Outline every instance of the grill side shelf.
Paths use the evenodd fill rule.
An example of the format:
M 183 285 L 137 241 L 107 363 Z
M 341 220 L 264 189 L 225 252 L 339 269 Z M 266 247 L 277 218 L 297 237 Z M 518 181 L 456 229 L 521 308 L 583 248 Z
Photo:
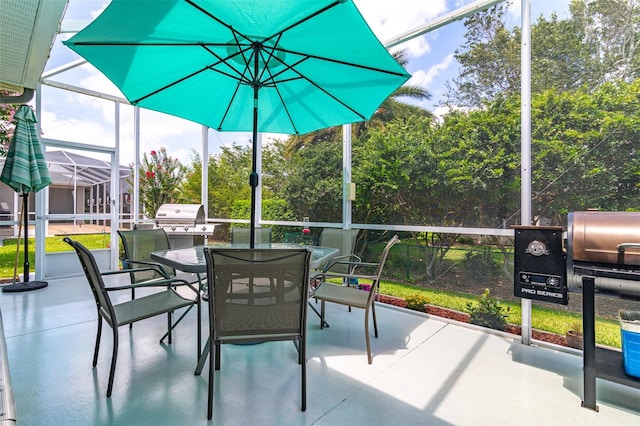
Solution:
M 583 276 L 583 339 L 584 344 L 583 353 L 583 397 L 582 406 L 597 411 L 599 410 L 596 401 L 596 377 L 640 389 L 640 380 L 626 374 L 623 367 L 622 352 L 596 347 L 595 342 L 595 274 L 593 270 L 590 276 Z
M 625 373 L 621 352 L 619 351 L 597 346 L 596 347 L 596 376 L 603 379 L 635 388 L 640 388 L 640 378 L 636 378 Z

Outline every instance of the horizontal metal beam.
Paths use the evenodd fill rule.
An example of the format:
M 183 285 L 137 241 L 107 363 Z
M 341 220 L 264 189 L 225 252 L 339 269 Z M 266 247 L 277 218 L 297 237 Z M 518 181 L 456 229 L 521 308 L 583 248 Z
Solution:
M 479 0 L 475 2 L 446 14 L 422 26 L 412 29 L 389 40 L 383 44 L 387 49 L 406 42 L 442 27 L 458 20 L 463 19 L 475 13 L 486 9 L 506 0 Z
M 456 234 L 465 235 L 497 236 L 514 237 L 514 229 L 477 228 L 465 227 L 424 226 L 396 225 L 383 224 L 379 225 L 375 224 L 366 224 L 352 223 L 350 228 L 357 229 L 362 229 L 386 231 L 418 232 Z M 319 227 L 323 228 L 328 227 L 340 228 L 341 224 L 322 222 L 306 222 L 276 221 L 262 220 L 260 225 L 302 226 Z M 248 223 L 248 220 L 210 218 L 208 218 L 208 223 L 215 223 L 225 222 L 229 223 Z
M 111 154 L 111 153 L 115 152 L 115 147 L 111 147 L 92 145 L 88 145 L 84 143 L 73 142 L 47 138 L 41 138 L 41 142 L 48 147 L 65 148 L 86 151 Z
M 87 95 L 96 97 L 117 102 L 124 104 L 129 104 L 129 101 L 122 97 L 108 94 L 64 83 L 59 82 L 49 79 L 44 79 L 40 82 L 43 85 L 69 91 Z

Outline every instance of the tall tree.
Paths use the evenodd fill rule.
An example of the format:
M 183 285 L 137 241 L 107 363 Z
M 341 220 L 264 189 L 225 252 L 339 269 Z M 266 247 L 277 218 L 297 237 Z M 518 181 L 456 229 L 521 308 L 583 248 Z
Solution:
M 630 82 L 640 76 L 640 0 L 572 0 L 570 7 L 573 21 L 579 23 L 585 35 L 585 44 L 593 46 L 593 57 L 598 66 L 597 75 L 601 83 L 608 81 L 620 80 Z
M 369 127 L 382 127 L 395 118 L 407 118 L 416 115 L 428 117 L 434 117 L 431 112 L 421 107 L 405 102 L 406 100 L 419 101 L 427 100 L 431 98 L 431 94 L 425 89 L 420 86 L 405 84 L 392 93 L 379 107 L 370 120 L 363 122 L 355 123 L 352 129 L 353 133 L 352 137 L 357 137 L 361 134 Z M 288 157 L 292 157 L 293 153 L 305 146 L 316 143 L 329 142 L 337 142 L 342 140 L 342 126 L 335 126 L 330 128 L 320 130 L 302 135 L 292 135 L 287 142 L 285 153 Z M 405 50 L 400 50 L 393 53 L 393 57 L 401 66 L 405 67 L 408 63 L 408 57 Z
M 466 33 L 464 45 L 455 51 L 454 56 L 460 65 L 460 75 L 453 80 L 454 87 L 448 84 L 448 98 L 447 103 L 459 106 L 474 107 L 480 106 L 488 100 L 494 99 L 500 94 L 513 92 L 519 88 L 520 80 L 519 29 L 509 30 L 503 22 L 507 7 L 503 4 L 499 4 L 484 12 L 474 14 L 465 20 Z
M 534 210 L 538 216 L 549 217 L 559 223 L 568 211 L 595 208 L 606 210 L 638 210 L 637 200 L 640 195 L 640 153 L 637 142 L 640 137 L 640 79 L 633 83 L 606 83 L 592 91 L 585 89 L 571 93 L 561 93 L 551 90 L 534 97 L 532 101 L 532 149 L 535 154 L 533 161 Z
M 234 215 L 234 211 L 243 211 L 243 203 L 249 206 L 251 193 L 249 183 L 252 148 L 248 146 L 234 145 L 222 147 L 220 152 L 209 156 L 208 162 L 208 196 L 209 200 L 208 211 L 209 216 L 214 217 L 229 218 L 233 217 L 242 218 Z M 264 143 L 262 151 L 263 174 L 262 178 L 263 200 L 281 200 L 286 194 L 284 187 L 289 170 L 289 161 L 284 158 L 284 142 L 277 140 Z M 194 152 L 190 166 L 180 192 L 181 200 L 192 203 L 200 200 L 202 168 L 202 163 L 199 155 Z M 263 218 L 267 218 L 274 220 L 284 220 L 275 213 L 273 217 L 267 216 L 269 210 L 263 206 Z M 251 210 L 247 210 L 247 219 Z
M 585 86 L 593 89 L 607 81 L 620 80 L 629 82 L 639 76 L 640 63 L 640 0 L 572 0 L 570 4 L 570 18 L 561 20 L 554 15 L 547 19 L 541 15 L 532 26 L 531 84 L 533 93 L 553 88 L 558 91 L 575 90 Z M 517 27 L 507 28 L 505 23 L 506 5 L 500 4 L 466 19 L 465 44 L 456 50 L 455 57 L 460 65 L 460 74 L 449 83 L 446 103 L 453 106 L 480 107 L 499 96 L 519 93 L 521 68 L 520 59 L 521 30 Z
M 341 222 L 342 190 L 342 145 L 336 143 L 310 144 L 294 154 L 291 160 L 292 164 L 290 172 L 286 177 L 284 188 L 291 213 L 299 220 L 306 216 L 312 221 L 327 222 Z

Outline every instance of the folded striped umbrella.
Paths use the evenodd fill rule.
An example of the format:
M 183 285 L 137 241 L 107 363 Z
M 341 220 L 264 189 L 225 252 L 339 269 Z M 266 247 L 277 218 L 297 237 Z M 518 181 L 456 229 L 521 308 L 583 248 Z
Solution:
M 9 186 L 15 191 L 22 194 L 39 191 L 52 183 L 35 126 L 37 120 L 32 109 L 25 105 L 21 105 L 13 116 L 16 121 L 14 133 L 4 167 L 0 176 L 0 180 Z
M 45 287 L 49 284 L 44 281 L 29 281 L 28 238 L 28 193 L 39 191 L 52 183 L 35 125 L 37 119 L 32 109 L 26 105 L 21 105 L 13 116 L 16 121 L 14 133 L 3 170 L 0 176 L 0 180 L 9 186 L 23 197 L 22 213 L 24 232 L 24 282 L 11 284 L 2 288 L 2 292 L 16 292 L 29 291 Z M 16 256 L 16 268 L 17 266 L 17 254 Z

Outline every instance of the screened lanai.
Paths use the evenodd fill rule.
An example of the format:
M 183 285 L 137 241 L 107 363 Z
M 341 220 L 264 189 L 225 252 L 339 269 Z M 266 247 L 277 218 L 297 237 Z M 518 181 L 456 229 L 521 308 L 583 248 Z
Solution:
M 34 28 L 43 29 L 47 21 L 57 21 L 50 32 L 55 39 L 49 56 L 50 41 L 40 41 L 45 50 L 32 50 L 41 56 L 43 67 L 36 73 L 35 96 L 31 101 L 40 116 L 42 140 L 48 151 L 60 150 L 75 151 L 91 158 L 102 158 L 103 164 L 139 163 L 143 152 L 148 152 L 166 133 L 182 146 L 194 146 L 203 158 L 207 158 L 225 136 L 206 128 L 164 116 L 154 116 L 150 112 L 133 107 L 94 73 L 80 59 L 59 59 L 67 54 L 59 41 L 80 28 L 96 15 L 80 16 L 78 5 L 95 5 L 90 12 L 97 13 L 102 7 L 104 2 L 78 1 L 16 1 L 8 4 L 19 6 L 16 12 L 18 16 L 27 16 L 31 7 L 34 11 Z M 77 197 L 73 203 L 75 214 L 51 211 L 52 188 L 36 195 L 36 213 L 34 222 L 39 245 L 35 268 L 37 274 L 47 270 L 47 260 L 42 249 L 48 223 L 65 220 L 100 221 L 118 224 L 124 221 L 120 215 L 125 205 L 124 189 L 119 183 L 123 172 L 112 166 L 106 180 L 97 183 L 102 188 L 85 194 L 81 213 Z M 528 224 L 531 219 L 530 117 L 528 113 L 530 90 L 527 79 L 530 64 L 528 60 L 530 19 L 529 8 L 532 3 L 545 3 L 524 0 L 520 3 L 522 35 L 522 198 L 519 223 Z M 310 226 L 352 227 L 365 230 L 383 230 L 428 233 L 442 233 L 453 232 L 443 223 L 415 223 L 410 225 L 393 223 L 353 223 L 352 212 L 354 191 L 351 173 L 351 154 L 349 125 L 344 130 L 343 190 L 342 219 L 341 223 L 326 223 L 312 220 Z M 472 14 L 501 1 L 469 1 L 461 8 L 450 6 L 461 2 L 442 2 L 448 6 L 427 17 L 421 17 L 421 25 L 408 25 L 403 29 L 417 27 L 401 35 L 391 34 L 381 38 L 387 47 L 402 45 Z M 458 228 L 454 232 L 485 237 L 511 237 L 514 230 L 502 228 Z M 522 299 L 522 343 L 531 343 L 531 302 Z M 134 221 L 143 220 L 139 206 L 137 177 L 133 176 L 131 213 Z M 108 266 L 115 269 L 117 261 L 116 244 L 111 244 Z M 413 74 L 427 78 L 427 71 L 436 71 L 438 63 L 432 67 L 412 70 Z M 442 390 L 455 382 L 459 368 L 443 382 Z M 63 179 L 69 176 L 70 170 L 58 164 L 55 171 Z M 208 205 L 206 185 L 204 179 L 200 202 Z M 287 225 L 302 226 L 302 217 L 299 221 L 286 221 Z M 111 242 L 116 242 L 115 226 L 110 229 Z M 263 225 L 280 225 L 279 221 L 262 221 Z M 82 120 L 78 119 L 78 108 L 74 110 L 69 107 L 78 107 L 83 110 Z M 101 209 L 105 203 L 120 207 L 111 209 Z M 530 361 L 535 369 L 540 370 L 540 364 Z M 98 115 L 105 124 L 96 125 Z M 209 221 L 217 221 L 223 218 L 209 217 Z M 11 44 L 17 48 L 23 45 L 17 42 Z M 96 177 L 91 175 L 85 183 Z M 570 382 L 566 388 L 575 387 Z M 404 15 L 413 15 L 403 10 Z M 442 396 L 434 399 L 442 401 Z
M 54 222 L 64 223 L 73 225 L 71 229 L 76 229 L 78 222 L 73 216 L 80 214 L 111 213 L 111 196 L 110 192 L 111 172 L 111 163 L 65 150 L 50 150 L 45 153 L 45 157 L 52 180 L 49 190 L 47 211 L 51 215 L 59 215 Z M 127 179 L 131 173 L 130 167 L 120 165 L 119 172 L 119 194 L 120 200 L 118 204 L 120 217 L 124 220 L 129 220 L 130 204 L 130 185 Z M 15 202 L 16 194 L 11 188 L 0 182 L 0 201 L 3 205 L 3 209 L 10 213 L 2 220 L 10 220 L 18 217 L 19 204 Z M 0 158 L 0 166 L 4 166 L 4 158 Z
M 215 142 L 224 144 L 225 135 L 202 126 L 164 115 L 152 116 L 150 112 L 130 105 L 106 79 L 97 77 L 95 70 L 83 60 L 73 56 L 60 42 L 85 26 L 104 6 L 102 1 L 80 1 L 76 0 L 43 2 L 34 0 L 30 2 L 10 2 L 15 11 L 5 7 L 5 13 L 14 13 L 18 16 L 30 16 L 31 22 L 25 28 L 37 28 L 39 50 L 28 50 L 20 47 L 19 43 L 11 44 L 17 55 L 22 55 L 24 68 L 31 71 L 31 79 L 27 84 L 19 79 L 11 84 L 35 89 L 35 96 L 32 101 L 39 116 L 42 133 L 42 142 L 48 149 L 72 149 L 104 159 L 112 164 L 122 163 L 122 158 L 131 158 L 133 164 L 139 164 L 143 153 L 142 145 L 153 146 L 153 140 L 161 137 L 161 133 L 169 134 L 180 140 L 187 138 L 202 158 L 208 158 Z M 477 0 L 451 4 L 442 1 L 437 10 L 427 6 L 407 5 L 419 9 L 422 14 L 415 14 L 411 24 L 379 37 L 386 48 L 406 47 L 415 48 L 412 43 L 420 44 L 420 38 L 436 34 L 430 43 L 439 43 L 436 31 L 449 26 L 459 24 L 461 20 L 489 7 L 503 3 L 503 0 Z M 498 238 L 513 236 L 513 230 L 503 228 L 466 228 L 458 226 L 453 230 L 439 224 L 402 224 L 352 223 L 352 209 L 358 182 L 353 182 L 351 170 L 351 125 L 345 125 L 343 129 L 342 193 L 342 218 L 341 223 L 311 222 L 311 226 L 353 227 L 374 231 L 435 232 L 451 232 Z M 548 3 L 525 0 L 520 3 L 519 23 L 523 30 L 521 39 L 522 99 L 521 129 L 522 157 L 521 171 L 522 175 L 520 218 L 514 218 L 515 223 L 528 224 L 531 220 L 530 87 L 530 51 L 531 5 Z M 47 270 L 44 249 L 46 222 L 52 220 L 67 220 L 71 218 L 52 214 L 46 210 L 48 190 L 36 194 L 36 274 Z M 68 135 L 69 126 L 82 128 L 83 124 L 64 111 L 56 118 L 66 127 L 48 131 L 50 115 L 42 113 L 56 109 L 65 97 L 72 97 L 79 106 L 92 104 L 92 108 L 83 108 L 84 123 L 94 123 L 94 127 Z M 123 205 L 108 212 L 97 209 L 91 213 L 76 214 L 73 220 L 109 222 L 114 225 L 110 230 L 111 241 L 110 266 L 117 268 L 117 230 Z M 140 206 L 138 182 L 138 167 L 134 167 L 133 186 L 131 190 L 131 221 L 144 220 Z M 523 298 L 523 340 L 529 342 L 531 334 L 531 302 Z M 124 199 L 117 184 L 120 172 L 113 167 L 111 171 L 111 185 L 108 191 L 112 203 Z M 200 204 L 208 205 L 207 179 L 202 179 Z M 264 225 L 279 225 L 279 221 L 262 221 L 261 204 L 257 203 L 257 220 Z M 108 125 L 102 125 L 96 134 L 94 115 L 105 117 Z M 238 219 L 207 217 L 210 222 L 230 222 Z M 303 224 L 302 217 L 297 221 L 288 221 L 282 225 L 299 226 Z M 33 67 L 41 67 L 41 74 L 34 80 Z M 202 176 L 207 176 L 208 163 L 204 161 Z M 376 17 L 381 22 L 387 21 L 384 15 L 387 11 Z M 258 175 L 263 170 L 258 152 Z M 94 203 L 100 198 L 102 203 L 106 202 L 106 197 L 94 197 Z M 258 184 L 258 193 L 260 197 L 262 187 Z M 398 16 L 413 16 L 403 12 Z M 424 71 L 416 71 L 417 75 L 424 75 Z M 264 139 L 270 135 L 258 135 Z

